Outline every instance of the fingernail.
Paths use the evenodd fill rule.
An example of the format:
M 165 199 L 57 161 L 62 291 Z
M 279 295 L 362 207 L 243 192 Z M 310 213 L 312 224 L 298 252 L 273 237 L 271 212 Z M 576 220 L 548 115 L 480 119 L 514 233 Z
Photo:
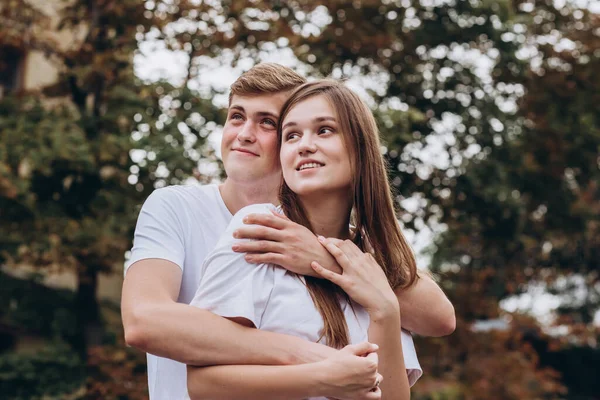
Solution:
M 322 242 L 325 240 L 325 237 L 324 237 L 320 235 L 319 234 L 318 239 L 321 243 Z
M 234 231 L 232 235 L 234 238 L 238 238 L 238 231 Z
M 233 245 L 232 248 L 233 251 L 237 251 L 239 250 L 239 246 L 237 245 Z
M 243 218 L 243 222 L 246 223 L 250 222 L 249 221 L 249 216 L 248 218 L 247 216 Z

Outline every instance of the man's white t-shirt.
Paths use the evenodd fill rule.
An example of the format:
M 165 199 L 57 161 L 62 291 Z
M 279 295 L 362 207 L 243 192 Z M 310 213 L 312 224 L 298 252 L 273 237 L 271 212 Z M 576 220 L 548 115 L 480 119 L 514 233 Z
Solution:
M 319 341 L 324 322 L 307 289 L 303 278 L 271 264 L 251 264 L 245 261 L 244 254 L 232 252 L 231 247 L 237 240 L 232 237 L 232 232 L 243 225 L 242 218 L 251 213 L 269 213 L 278 209 L 273 204 L 256 204 L 245 207 L 236 214 L 213 250 L 204 262 L 201 270 L 198 290 L 191 304 L 225 317 L 242 317 L 251 321 L 258 329 L 292 335 L 314 342 Z M 358 304 L 353 301 L 351 306 L 344 300 L 342 304 L 348 327 L 350 343 L 359 343 L 368 340 L 369 314 Z M 422 374 L 411 335 L 404 330 L 401 337 L 405 363 L 411 387 Z
M 183 273 L 178 302 L 189 304 L 196 293 L 203 262 L 214 247 L 231 220 L 232 216 L 222 199 L 217 184 L 204 186 L 172 186 L 156 190 L 150 195 L 143 205 L 138 218 L 131 255 L 126 265 L 125 273 L 132 264 L 143 259 L 158 258 L 173 262 L 181 268 Z M 149 395 L 151 400 L 178 400 L 187 398 L 186 365 L 172 360 L 147 354 Z

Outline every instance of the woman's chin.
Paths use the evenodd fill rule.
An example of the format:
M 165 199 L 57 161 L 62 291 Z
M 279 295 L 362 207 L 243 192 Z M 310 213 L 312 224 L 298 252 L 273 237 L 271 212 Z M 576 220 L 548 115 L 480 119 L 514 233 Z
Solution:
M 297 195 L 302 197 L 303 196 L 312 196 L 316 194 L 323 194 L 327 192 L 327 188 L 323 185 L 319 184 L 310 184 L 306 183 L 306 184 L 293 185 L 293 186 L 288 185 L 293 192 Z

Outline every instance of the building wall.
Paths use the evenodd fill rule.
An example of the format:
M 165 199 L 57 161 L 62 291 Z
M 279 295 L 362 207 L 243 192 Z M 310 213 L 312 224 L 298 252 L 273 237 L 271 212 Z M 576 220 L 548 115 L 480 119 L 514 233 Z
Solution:
M 73 47 L 77 47 L 85 37 L 86 33 L 85 26 L 75 30 L 64 30 L 58 31 L 58 25 L 60 22 L 60 17 L 59 12 L 67 3 L 61 0 L 28 0 L 26 1 L 49 18 L 49 22 L 48 27 L 44 27 L 43 35 L 45 40 L 51 43 L 60 51 L 65 51 Z M 42 50 L 33 49 L 26 54 L 25 58 L 23 76 L 23 89 L 26 91 L 36 91 L 53 84 L 58 80 L 62 65 L 48 53 Z

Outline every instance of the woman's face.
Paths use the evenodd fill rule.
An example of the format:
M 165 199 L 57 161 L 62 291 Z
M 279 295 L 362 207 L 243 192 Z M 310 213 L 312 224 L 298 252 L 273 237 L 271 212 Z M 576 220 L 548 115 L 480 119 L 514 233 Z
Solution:
M 296 104 L 289 112 L 282 122 L 282 139 L 280 157 L 284 180 L 293 192 L 301 196 L 319 193 L 325 194 L 339 192 L 347 196 L 352 187 L 352 168 L 348 151 L 344 143 L 343 135 L 348 133 L 340 132 L 340 124 L 332 107 L 324 96 L 314 96 Z

